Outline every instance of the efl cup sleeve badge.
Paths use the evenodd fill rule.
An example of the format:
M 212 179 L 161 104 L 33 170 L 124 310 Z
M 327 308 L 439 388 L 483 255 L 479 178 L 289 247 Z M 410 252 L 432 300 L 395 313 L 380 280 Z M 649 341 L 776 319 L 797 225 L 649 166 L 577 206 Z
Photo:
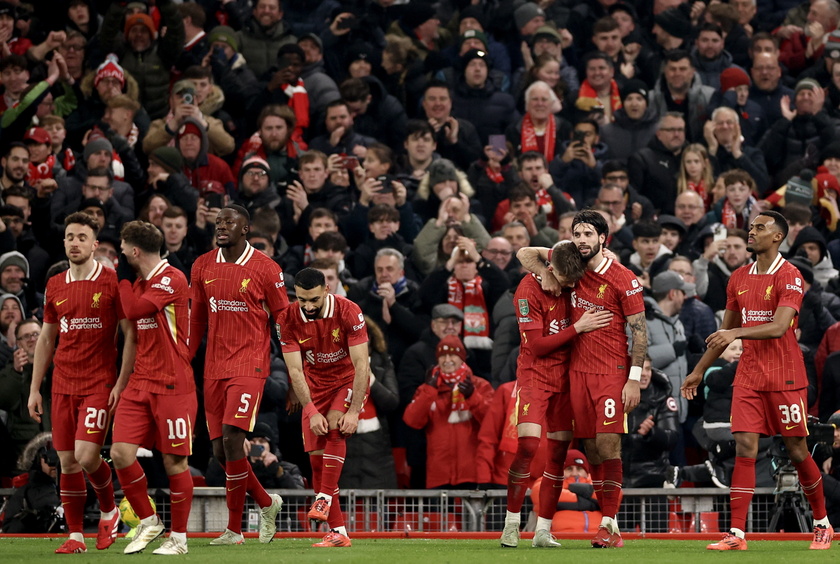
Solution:
M 527 299 L 518 299 L 518 308 L 520 315 L 524 317 L 528 315 L 530 311 L 529 304 Z

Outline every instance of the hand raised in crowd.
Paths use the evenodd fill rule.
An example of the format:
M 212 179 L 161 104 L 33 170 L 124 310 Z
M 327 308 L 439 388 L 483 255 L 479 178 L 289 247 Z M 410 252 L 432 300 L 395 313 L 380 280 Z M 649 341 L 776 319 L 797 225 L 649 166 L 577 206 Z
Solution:
M 407 197 L 408 191 L 404 184 L 398 181 L 392 181 L 393 193 L 394 198 L 395 202 L 395 207 L 399 208 L 405 205 L 407 201 Z
M 793 25 L 786 25 L 778 28 L 775 32 L 776 36 L 782 39 L 788 39 L 792 36 L 798 34 L 803 33 L 803 28 L 799 26 Z
M 20 347 L 14 350 L 13 357 L 13 368 L 17 373 L 22 373 L 25 366 L 29 361 L 29 357 L 27 353 L 23 348 Z
M 293 204 L 297 215 L 308 207 L 309 203 L 306 191 L 301 182 L 297 180 L 293 180 L 287 187 L 286 196 Z
M 477 263 L 481 260 L 481 256 L 477 249 L 476 242 L 471 238 L 464 236 L 459 236 L 456 243 L 456 247 L 469 255 L 472 260 Z
M 341 36 L 346 34 L 350 32 L 350 27 L 345 27 L 340 25 L 342 21 L 350 19 L 355 18 L 354 14 L 347 12 L 341 12 L 334 18 L 329 27 L 330 32 L 335 36 Z
M 338 145 L 341 141 L 344 135 L 346 130 L 344 126 L 339 126 L 330 134 L 329 141 L 330 145 L 334 147 Z
M 360 189 L 359 203 L 368 207 L 375 194 L 381 190 L 383 183 L 375 178 L 365 178 L 361 184 L 357 184 Z
M 501 170 L 501 164 L 508 155 L 509 153 L 507 148 L 501 149 L 495 148 L 489 145 L 485 146 L 483 151 L 489 165 L 493 170 L 497 171 Z
M 637 433 L 645 437 L 655 426 L 655 422 L 653 417 L 654 416 L 650 415 L 644 419 L 637 430 Z
M 384 282 L 378 286 L 377 293 L 383 300 L 385 305 L 386 303 L 389 308 L 393 306 L 396 301 L 396 293 L 394 288 L 392 284 L 388 282 Z
M 439 374 L 439 370 L 436 370 L 436 366 L 431 366 L 427 371 L 425 382 L 428 385 L 434 388 L 438 388 Z
M 725 250 L 726 244 L 726 240 L 720 240 L 718 241 L 711 241 L 706 247 L 703 254 L 704 258 L 711 262 Z
M 716 155 L 719 147 L 719 143 L 715 135 L 715 125 L 714 121 L 710 119 L 704 123 L 703 130 L 704 137 L 708 150 L 709 155 Z
M 467 376 L 467 377 L 456 385 L 465 398 L 468 399 L 472 396 L 475 390 L 475 386 L 473 382 L 471 377 Z
M 51 194 L 57 190 L 58 184 L 56 180 L 52 178 L 45 178 L 35 181 L 34 187 L 36 190 L 38 198 L 47 198 Z
M 782 97 L 780 103 L 780 108 L 782 116 L 787 120 L 791 121 L 797 116 L 797 112 L 794 108 L 793 111 L 790 107 L 790 96 L 786 95 Z

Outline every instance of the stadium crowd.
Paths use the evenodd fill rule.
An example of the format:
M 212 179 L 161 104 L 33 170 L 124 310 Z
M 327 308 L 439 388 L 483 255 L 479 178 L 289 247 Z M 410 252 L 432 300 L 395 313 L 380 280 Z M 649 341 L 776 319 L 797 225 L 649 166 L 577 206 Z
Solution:
M 598 209 L 609 225 L 608 247 L 644 288 L 649 345 L 640 407 L 632 413 L 622 449 L 626 487 L 657 487 L 687 482 L 728 486 L 735 444 L 727 426 L 737 345 L 716 363 L 695 400 L 680 399 L 679 387 L 705 350 L 705 339 L 719 327 L 730 273 L 751 262 L 746 231 L 758 212 L 776 209 L 792 228 L 781 249 L 800 270 L 806 291 L 799 317 L 799 341 L 809 374 L 808 411 L 826 422 L 840 407 L 840 240 L 837 229 L 840 214 L 840 5 L 834 0 L 631 1 L 607 0 L 480 1 L 250 0 L 151 1 L 35 0 L 29 3 L 0 1 L 0 304 L 0 449 L 22 455 L 29 440 L 50 428 L 49 407 L 39 424 L 30 419 L 27 404 L 47 280 L 68 268 L 62 243 L 65 217 L 81 210 L 100 224 L 97 260 L 112 269 L 118 261 L 122 225 L 138 218 L 158 226 L 164 235 L 162 254 L 188 277 L 195 259 L 214 247 L 216 216 L 227 202 L 241 205 L 252 215 L 249 243 L 281 265 L 291 294 L 295 275 L 307 265 L 324 273 L 331 292 L 353 300 L 363 311 L 370 338 L 371 389 L 358 431 L 347 443 L 347 465 L 340 488 L 505 487 L 517 440 L 510 416 L 520 337 L 513 295 L 525 272 L 516 251 L 569 239 L 575 210 Z M 279 343 L 273 334 L 271 368 L 259 414 L 263 455 L 250 457 L 266 487 L 301 487 L 310 470 L 301 442 L 300 415 L 285 412 L 290 386 Z M 217 484 L 219 474 L 199 407 L 191 470 Z M 30 470 L 32 452 L 19 468 L 7 455 L 0 459 L 0 477 Z M 449 349 L 464 363 L 441 374 Z M 148 475 L 151 488 L 167 482 L 160 466 Z M 586 468 L 586 459 L 576 452 L 569 467 Z M 201 382 L 204 353 L 192 363 Z M 828 459 L 823 471 L 840 473 Z

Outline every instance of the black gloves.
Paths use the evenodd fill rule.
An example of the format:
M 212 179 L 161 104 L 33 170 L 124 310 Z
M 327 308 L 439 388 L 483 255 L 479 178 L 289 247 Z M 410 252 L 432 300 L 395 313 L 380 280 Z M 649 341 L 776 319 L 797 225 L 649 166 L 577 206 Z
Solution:
M 433 388 L 437 389 L 438 385 L 439 375 L 439 371 L 435 370 L 436 367 L 432 366 L 428 371 L 426 377 L 425 383 Z
M 469 399 L 475 390 L 475 386 L 472 382 L 471 378 L 468 378 L 457 384 L 459 389 L 466 399 Z

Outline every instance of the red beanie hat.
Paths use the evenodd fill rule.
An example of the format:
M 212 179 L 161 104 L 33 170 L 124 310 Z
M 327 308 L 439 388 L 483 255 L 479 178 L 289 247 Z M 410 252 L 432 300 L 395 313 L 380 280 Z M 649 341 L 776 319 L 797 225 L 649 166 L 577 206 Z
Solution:
M 109 54 L 104 62 L 98 67 L 95 75 L 94 84 L 95 88 L 103 78 L 116 78 L 120 83 L 121 88 L 124 88 L 125 84 L 125 74 L 123 68 L 118 63 L 118 57 L 114 54 Z
M 743 85 L 750 86 L 751 82 L 749 76 L 742 69 L 735 67 L 731 67 L 726 69 L 720 74 L 721 92 L 726 92 L 729 90 Z
M 201 139 L 203 133 L 197 124 L 190 121 L 188 121 L 182 125 L 178 133 L 178 137 L 180 138 L 187 134 L 193 134 L 197 136 Z
M 459 357 L 462 361 L 466 361 L 466 352 L 465 347 L 459 338 L 453 335 L 449 335 L 440 340 L 436 349 L 436 358 L 440 358 L 443 354 L 453 354 Z
M 569 449 L 564 463 L 564 469 L 573 466 L 578 466 L 583 467 L 589 474 L 590 468 L 586 456 L 580 451 L 575 449 Z

